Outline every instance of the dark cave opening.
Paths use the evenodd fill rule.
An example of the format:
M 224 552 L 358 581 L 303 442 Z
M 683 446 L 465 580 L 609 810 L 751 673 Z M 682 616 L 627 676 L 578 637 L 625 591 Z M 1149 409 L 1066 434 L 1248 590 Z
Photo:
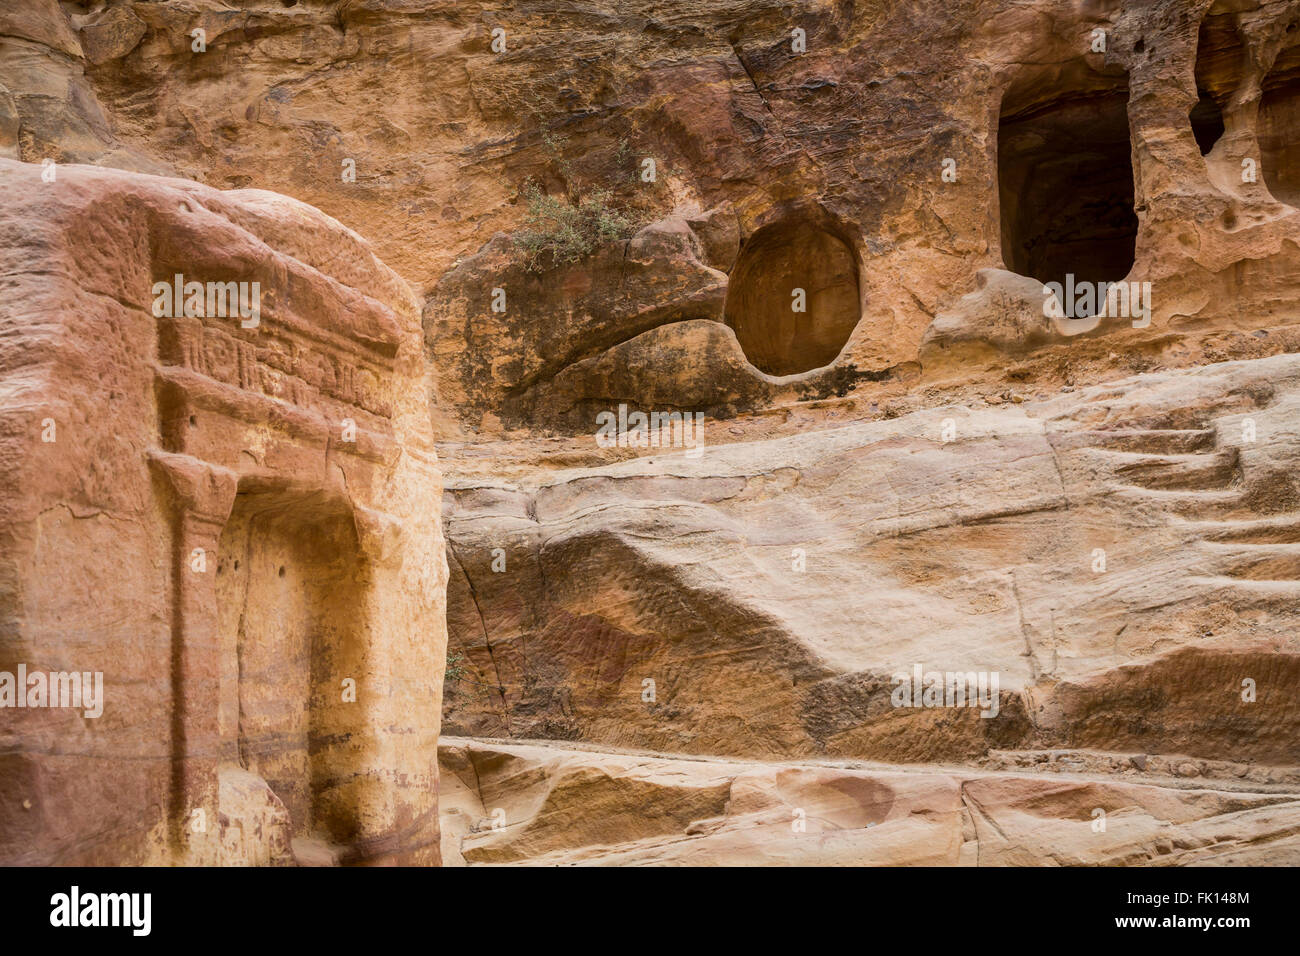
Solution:
M 1225 126 L 1222 111 L 1213 97 L 1203 92 L 1198 102 L 1189 114 L 1189 120 L 1201 155 L 1208 155 L 1225 131 Z
M 1198 30 L 1195 76 L 1198 101 L 1189 114 L 1189 121 L 1201 155 L 1208 155 L 1225 131 L 1223 110 L 1242 83 L 1247 62 L 1247 52 L 1232 14 L 1212 12 L 1203 19 Z
M 1076 281 L 1100 282 L 1122 280 L 1134 264 L 1138 222 L 1134 207 L 1134 182 L 1127 111 L 1127 90 L 1102 89 L 1007 109 L 1010 96 L 1004 102 L 998 137 L 998 163 L 1002 254 L 1007 269 L 1045 282 L 1064 282 L 1067 274 L 1073 274 Z
M 1300 207 L 1300 131 L 1300 46 L 1294 46 L 1281 52 L 1263 83 L 1257 126 L 1262 175 L 1269 190 L 1277 200 L 1292 206 Z

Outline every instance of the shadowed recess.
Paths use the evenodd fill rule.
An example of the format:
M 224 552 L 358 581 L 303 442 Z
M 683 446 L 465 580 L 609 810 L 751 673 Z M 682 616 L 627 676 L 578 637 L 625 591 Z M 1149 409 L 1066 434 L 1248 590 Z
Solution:
M 1078 281 L 1116 281 L 1124 278 L 1133 266 L 1138 222 L 1134 209 L 1134 183 L 1127 116 L 1127 89 L 1060 97 L 1011 113 L 1005 100 L 999 130 L 998 155 L 1002 253 L 1007 269 L 1045 282 L 1064 282 L 1068 272 Z
M 351 515 L 335 502 L 284 493 L 240 494 L 221 537 L 217 587 L 222 654 L 220 719 L 224 759 L 263 778 L 290 814 L 295 836 L 318 835 L 339 846 L 356 839 L 360 828 L 356 809 L 362 801 L 359 724 L 363 711 L 342 693 L 341 677 L 367 673 L 363 616 L 369 577 L 361 560 Z
M 1229 107 L 1233 94 L 1240 88 L 1249 59 L 1247 51 L 1231 13 L 1210 12 L 1202 22 L 1198 31 L 1195 77 L 1198 101 L 1189 114 L 1189 120 L 1201 155 L 1208 155 L 1225 131 L 1223 111 Z
M 1223 114 L 1213 97 L 1203 92 L 1196 106 L 1189 112 L 1189 118 L 1199 151 L 1203 156 L 1209 154 L 1225 131 Z
M 733 329 L 748 360 L 761 371 L 774 375 L 790 375 L 829 365 L 847 342 L 861 315 L 857 261 L 853 250 L 842 238 L 808 218 L 798 216 L 765 226 L 746 241 L 732 273 L 725 306 L 726 323 Z
M 1300 208 L 1300 135 L 1296 135 L 1300 127 L 1300 44 L 1281 51 L 1264 82 L 1259 112 L 1258 137 L 1261 154 L 1261 170 L 1268 189 L 1278 201 Z

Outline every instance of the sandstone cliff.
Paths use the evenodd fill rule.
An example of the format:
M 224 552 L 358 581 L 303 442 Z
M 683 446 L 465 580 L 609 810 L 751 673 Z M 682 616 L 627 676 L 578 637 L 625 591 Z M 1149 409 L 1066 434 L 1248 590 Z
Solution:
M 441 0 L 34 0 L 0 13 L 0 128 L 4 270 L 2 672 L 23 663 L 118 673 L 101 723 L 53 710 L 2 716 L 0 861 L 432 862 L 441 764 L 444 863 L 1296 863 L 1300 807 L 1300 477 L 1300 5 L 1291 0 L 826 0 L 795 6 L 770 0 L 470 3 Z M 261 282 L 265 328 L 153 311 L 152 282 L 189 273 L 202 280 Z M 973 677 L 971 700 L 922 694 L 930 673 Z M 207 839 L 184 829 L 195 806 L 223 808 Z M 194 548 L 213 553 L 207 578 L 188 570 Z M 637 415 L 671 423 L 652 447 Z M 342 703 L 339 682 L 356 674 L 358 702 Z

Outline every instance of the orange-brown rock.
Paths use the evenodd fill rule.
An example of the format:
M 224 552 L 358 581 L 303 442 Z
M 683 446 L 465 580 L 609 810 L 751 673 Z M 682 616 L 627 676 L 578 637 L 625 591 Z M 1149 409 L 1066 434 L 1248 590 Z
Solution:
M 26 713 L 4 740 L 21 765 L 0 775 L 0 860 L 308 862 L 433 859 L 436 710 L 444 708 L 444 856 L 449 863 L 1296 863 L 1300 397 L 1300 6 L 1291 0 L 961 0 L 950 4 L 664 0 L 608 4 L 422 0 L 109 0 L 93 5 L 35 0 L 0 14 L 0 154 L 26 163 L 4 166 L 7 273 L 2 535 L 5 647 L 135 667 L 140 687 L 123 726 Z M 149 283 L 191 269 L 264 283 L 266 327 L 259 331 L 153 318 Z M 434 440 L 444 469 L 450 679 L 440 700 L 442 564 Z M 138 769 L 88 775 L 93 813 L 69 824 L 82 764 L 126 755 Z M 181 832 L 194 793 L 224 810 L 205 841 Z M 183 555 L 210 547 L 221 581 L 187 591 Z M 345 671 L 375 693 L 343 707 L 321 688 Z M 31 444 L 48 416 L 67 447 Z
M 1294 189 L 1298 52 L 1295 5 L 1282 0 L 1077 4 L 1063 0 L 870 10 L 825 0 L 794 11 L 774 0 L 650 0 L 607 7 L 355 0 L 313 3 L 113 3 L 65 16 L 52 0 L 37 0 L 0 31 L 0 119 L 24 160 L 91 161 L 191 176 L 215 185 L 269 188 L 314 204 L 367 236 L 383 259 L 427 295 L 425 318 L 445 392 L 441 419 L 492 432 L 518 418 L 571 429 L 589 407 L 557 415 L 540 399 L 484 420 L 478 400 L 459 407 L 456 397 L 495 384 L 494 406 L 519 404 L 515 350 L 545 333 L 554 347 L 528 362 L 524 390 L 666 322 L 711 317 L 739 329 L 739 348 L 750 348 L 746 385 L 703 397 L 684 374 L 676 404 L 733 414 L 738 390 L 767 405 L 907 384 L 922 369 L 927 382 L 998 380 L 1008 355 L 1105 379 L 1108 351 L 1140 352 L 1156 363 L 1185 365 L 1206 353 L 1248 358 L 1251 331 L 1269 325 L 1296 291 Z M 599 307 L 578 290 L 602 288 L 622 247 L 558 274 L 524 281 L 493 234 L 516 230 L 527 214 L 520 187 L 529 178 L 556 194 L 604 189 L 642 225 L 679 216 L 700 236 L 705 264 L 733 274 L 721 290 L 745 315 L 686 309 L 695 290 L 678 261 L 662 277 Z M 1002 291 L 1015 274 L 1043 282 L 1057 277 L 1077 252 L 1079 278 L 1151 282 L 1151 326 L 1105 320 L 1009 339 L 998 330 L 1042 299 L 1007 291 L 969 302 L 983 281 Z M 805 277 L 811 308 L 782 329 L 782 308 L 739 304 L 775 296 L 747 277 L 782 273 L 779 261 L 756 272 L 748 265 L 773 236 L 792 251 L 787 261 L 830 270 Z M 490 335 L 457 352 L 467 319 L 492 326 L 491 288 L 508 288 L 510 342 Z M 709 372 L 730 379 L 737 347 L 715 343 L 697 355 Z M 608 401 L 640 401 L 634 357 L 615 351 L 625 383 Z M 1098 335 L 1115 340 L 1095 358 L 1078 341 Z M 765 372 L 797 376 L 774 392 Z M 492 29 L 504 30 L 505 52 L 492 51 Z M 737 256 L 729 252 L 728 217 L 736 222 Z M 643 179 L 645 159 L 656 161 L 654 182 Z
M 198 184 L 83 166 L 61 166 L 50 183 L 37 166 L 0 159 L 0 248 L 6 292 L 0 305 L 0 490 L 0 672 L 102 674 L 100 714 L 66 706 L 3 710 L 0 737 L 0 861 L 11 863 L 291 863 L 326 849 L 343 861 L 437 862 L 436 752 L 443 657 L 445 561 L 438 512 L 440 481 L 426 400 L 428 382 L 415 303 L 406 284 L 377 260 L 361 238 L 312 208 L 263 191 L 223 193 Z M 160 301 L 178 277 L 201 284 L 194 311 Z M 209 284 L 228 282 L 236 292 L 228 310 L 213 312 Z
M 1300 585 L 1295 542 L 1300 534 L 1300 358 L 1289 355 L 1180 373 L 1155 373 L 1016 405 L 941 408 L 761 441 L 712 444 L 724 424 L 706 424 L 702 452 L 644 449 L 637 460 L 449 481 L 445 517 L 452 558 L 449 615 L 453 651 L 463 655 L 469 674 L 447 698 L 446 728 L 459 735 L 570 739 L 652 750 L 769 758 L 835 756 L 903 762 L 980 757 L 991 748 L 1083 747 L 1253 759 L 1283 767 L 1300 763 L 1296 622 Z M 970 709 L 901 707 L 891 701 L 894 675 L 924 672 L 997 672 L 1002 701 L 993 719 Z

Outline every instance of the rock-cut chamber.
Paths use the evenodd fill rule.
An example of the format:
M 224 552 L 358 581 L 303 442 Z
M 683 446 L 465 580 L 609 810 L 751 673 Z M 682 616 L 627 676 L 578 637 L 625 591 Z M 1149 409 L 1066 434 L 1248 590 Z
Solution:
M 1274 198 L 1289 205 L 1300 207 L 1300 44 L 1281 50 L 1264 82 L 1259 110 L 1258 133 L 1263 178 Z M 1300 28 L 1291 34 L 1300 39 Z
M 756 232 L 746 241 L 731 275 L 725 309 L 726 323 L 733 329 L 748 360 L 761 371 L 777 376 L 801 373 L 830 364 L 848 340 L 861 315 L 857 258 L 851 247 L 835 233 L 810 220 L 801 218 L 772 223 Z
M 1059 91 L 1050 99 L 1016 103 L 1010 96 L 1004 101 L 998 136 L 998 165 L 1002 253 L 1007 269 L 1045 282 L 1064 282 L 1068 273 L 1078 282 L 1111 282 L 1123 279 L 1134 265 L 1138 222 L 1134 208 L 1134 180 L 1127 115 L 1127 88 L 1096 88 L 1079 92 Z

